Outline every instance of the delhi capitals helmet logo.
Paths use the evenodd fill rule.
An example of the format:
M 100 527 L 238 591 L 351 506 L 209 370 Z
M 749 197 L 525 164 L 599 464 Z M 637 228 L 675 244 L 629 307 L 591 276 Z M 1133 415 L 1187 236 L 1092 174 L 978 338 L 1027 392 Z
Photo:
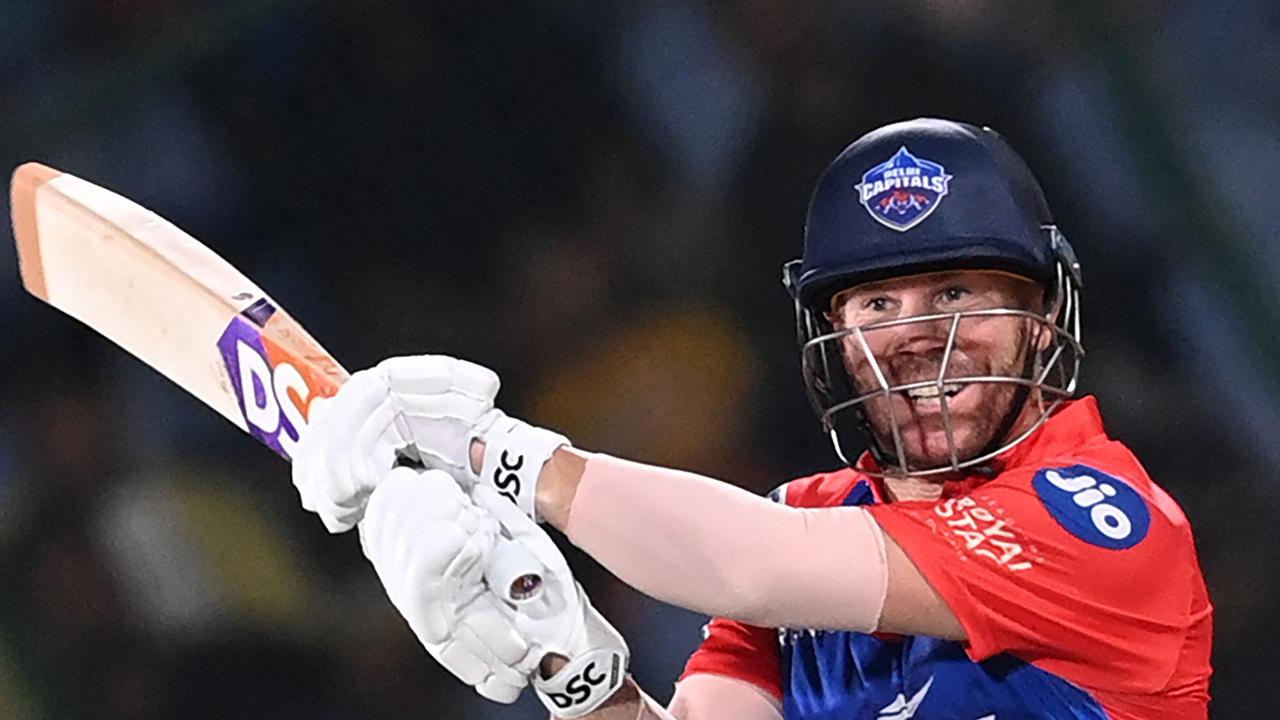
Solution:
M 899 232 L 904 232 L 920 223 L 932 213 L 947 193 L 951 177 L 942 165 L 915 156 L 903 145 L 890 159 L 868 170 L 862 177 L 862 182 L 854 187 L 859 191 L 860 202 L 877 222 Z

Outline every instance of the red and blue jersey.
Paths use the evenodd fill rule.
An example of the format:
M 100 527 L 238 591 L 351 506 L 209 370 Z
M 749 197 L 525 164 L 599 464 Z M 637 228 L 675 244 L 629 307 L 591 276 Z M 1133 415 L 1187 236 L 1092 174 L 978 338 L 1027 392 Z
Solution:
M 708 624 L 706 639 L 688 662 L 685 674 L 708 672 L 748 681 L 780 698 L 787 720 L 1015 720 L 1019 719 L 1204 720 L 1207 716 L 1212 614 L 1189 525 L 1177 503 L 1152 482 L 1130 450 L 1105 434 L 1094 398 L 1069 402 L 1028 439 L 1000 457 L 999 474 L 947 482 L 938 500 L 886 502 L 881 484 L 852 468 L 795 480 L 776 490 L 774 498 L 796 507 L 865 506 L 887 535 L 893 538 L 948 605 L 966 632 L 965 643 L 927 637 L 786 628 L 760 628 L 718 618 Z

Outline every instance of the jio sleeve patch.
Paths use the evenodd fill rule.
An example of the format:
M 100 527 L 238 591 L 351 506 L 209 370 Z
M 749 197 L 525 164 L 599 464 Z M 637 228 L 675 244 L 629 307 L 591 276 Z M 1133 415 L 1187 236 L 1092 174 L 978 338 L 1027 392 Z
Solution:
M 1114 550 L 1121 550 L 1133 547 L 1144 539 L 1150 527 L 1150 511 L 1142 497 L 1128 483 L 1101 471 L 1082 464 L 1059 468 L 1045 468 L 1038 471 L 1033 480 L 1033 486 L 1047 510 L 1063 528 L 1076 537 L 1093 545 Z

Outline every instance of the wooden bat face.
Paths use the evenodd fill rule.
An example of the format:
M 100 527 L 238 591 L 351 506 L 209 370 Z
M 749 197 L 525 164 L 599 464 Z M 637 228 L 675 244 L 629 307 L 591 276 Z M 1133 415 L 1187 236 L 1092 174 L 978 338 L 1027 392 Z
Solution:
M 316 400 L 333 395 L 349 375 L 302 327 L 241 273 L 194 238 L 151 211 L 111 191 L 40 164 L 28 163 L 14 171 L 11 204 L 23 281 L 29 292 L 89 326 L 166 376 L 281 455 L 290 458 Z

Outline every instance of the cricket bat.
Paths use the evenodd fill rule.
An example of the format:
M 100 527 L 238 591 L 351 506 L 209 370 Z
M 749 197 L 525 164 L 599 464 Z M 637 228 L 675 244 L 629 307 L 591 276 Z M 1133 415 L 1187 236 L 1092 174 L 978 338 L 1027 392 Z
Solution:
M 11 186 L 11 215 L 23 284 L 31 294 L 87 325 L 173 381 L 284 458 L 291 459 L 314 407 L 336 393 L 349 375 L 325 349 L 259 287 L 206 246 L 155 213 L 105 188 L 37 163 L 25 163 L 14 171 Z M 526 547 L 504 539 L 499 545 L 485 575 L 490 588 L 514 603 L 533 600 L 541 590 L 541 565 Z

